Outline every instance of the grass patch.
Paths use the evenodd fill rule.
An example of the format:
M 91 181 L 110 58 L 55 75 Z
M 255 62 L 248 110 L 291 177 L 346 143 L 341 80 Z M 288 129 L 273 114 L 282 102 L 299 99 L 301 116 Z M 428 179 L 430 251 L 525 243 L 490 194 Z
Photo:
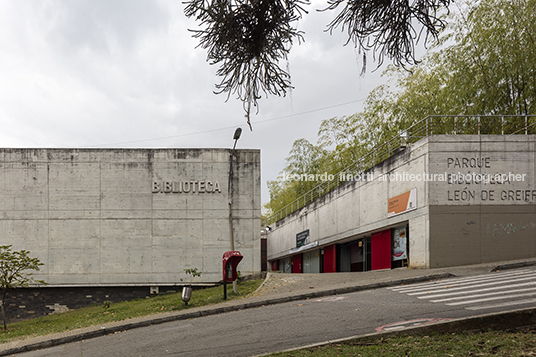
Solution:
M 12 340 L 45 335 L 123 320 L 172 311 L 177 311 L 219 303 L 223 301 L 223 286 L 194 290 L 189 304 L 185 305 L 181 298 L 181 292 L 155 296 L 150 298 L 138 299 L 116 303 L 106 304 L 77 309 L 62 313 L 54 314 L 14 323 L 8 325 L 8 331 L 0 330 L 0 344 Z M 241 299 L 253 292 L 260 286 L 262 280 L 239 282 L 237 295 L 233 293 L 232 285 L 228 285 L 227 301 Z
M 306 356 L 310 357 L 343 356 L 381 357 L 386 356 L 413 356 L 418 357 L 441 356 L 503 356 L 507 357 L 528 356 L 536 356 L 536 336 L 533 331 L 517 331 L 513 332 L 495 331 L 472 333 L 468 332 L 453 334 L 435 334 L 427 336 L 415 336 L 395 337 L 344 344 L 335 344 L 290 352 L 272 354 L 271 356 L 284 357 L 299 357 Z

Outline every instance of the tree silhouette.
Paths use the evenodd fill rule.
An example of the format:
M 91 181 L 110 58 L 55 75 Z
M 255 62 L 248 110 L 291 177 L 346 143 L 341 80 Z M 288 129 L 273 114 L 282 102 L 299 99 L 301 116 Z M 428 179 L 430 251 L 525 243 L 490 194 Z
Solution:
M 248 124 L 251 130 L 250 117 L 251 107 L 256 105 L 262 94 L 284 96 L 291 87 L 290 74 L 279 66 L 279 61 L 286 59 L 293 43 L 303 41 L 305 33 L 297 30 L 295 24 L 307 11 L 303 8 L 310 3 L 306 0 L 190 0 L 185 2 L 186 6 L 184 12 L 187 17 L 195 17 L 200 23 L 201 29 L 191 30 L 200 41 L 199 46 L 208 50 L 207 61 L 220 66 L 216 74 L 223 79 L 216 86 L 216 94 L 227 92 L 227 100 L 231 94 L 236 94 L 243 104 Z M 326 10 L 333 10 L 344 7 L 327 27 L 330 32 L 339 27 L 348 32 L 348 44 L 351 40 L 363 53 L 364 62 L 363 71 L 366 67 L 366 55 L 369 50 L 376 56 L 380 66 L 386 56 L 396 65 L 415 64 L 414 43 L 419 41 L 422 34 L 436 37 L 445 24 L 438 16 L 438 10 L 442 7 L 448 8 L 451 0 L 417 0 L 410 2 L 405 0 L 328 0 Z

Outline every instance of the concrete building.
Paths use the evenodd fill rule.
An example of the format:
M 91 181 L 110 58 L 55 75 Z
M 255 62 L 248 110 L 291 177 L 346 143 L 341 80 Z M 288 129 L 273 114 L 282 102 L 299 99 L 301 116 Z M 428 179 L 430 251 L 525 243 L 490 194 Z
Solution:
M 222 280 L 222 254 L 230 249 L 228 180 L 230 165 L 230 149 L 0 149 L 0 224 L 1 244 L 12 244 L 14 250 L 25 249 L 45 263 L 36 277 L 47 282 L 47 287 L 37 291 L 41 295 L 56 289 L 47 299 L 47 305 L 70 307 L 76 297 L 54 300 L 60 290 L 67 288 L 70 294 L 77 289 L 91 302 L 149 295 L 150 291 L 177 290 L 177 286 L 189 282 L 192 277 L 185 274 L 184 269 L 197 268 L 202 274 L 194 283 L 214 283 Z M 256 150 L 235 150 L 233 183 L 232 212 L 235 247 L 244 257 L 239 266 L 242 275 L 260 273 L 260 152 Z M 24 302 L 25 307 L 39 315 L 55 309 L 43 310 Z
M 535 159 L 536 135 L 424 135 L 420 140 L 390 151 L 389 157 L 363 172 L 359 171 L 349 177 L 331 177 L 343 183 L 318 198 L 270 224 L 271 229 L 267 236 L 269 265 L 272 270 L 308 273 L 388 269 L 406 266 L 413 268 L 434 268 L 532 257 L 536 257 L 536 163 Z

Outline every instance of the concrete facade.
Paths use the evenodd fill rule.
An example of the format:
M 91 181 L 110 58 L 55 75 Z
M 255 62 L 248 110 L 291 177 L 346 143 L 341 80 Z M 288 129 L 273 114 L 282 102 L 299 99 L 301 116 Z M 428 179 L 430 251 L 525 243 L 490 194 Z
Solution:
M 536 143 L 535 136 L 517 135 L 504 136 L 472 136 L 468 137 L 442 136 L 435 138 L 429 142 L 429 169 L 431 173 L 447 172 L 458 175 L 462 180 L 430 183 L 429 243 L 430 261 L 429 266 L 436 267 L 494 262 L 503 260 L 518 259 L 536 256 L 536 220 L 535 153 Z M 482 174 L 482 180 L 478 181 L 478 174 Z M 485 180 L 487 174 L 490 180 Z
M 182 284 L 191 281 L 183 269 L 196 268 L 203 273 L 193 283 L 212 283 L 222 280 L 222 254 L 230 249 L 228 188 L 230 149 L 0 149 L 0 231 L 2 244 L 11 244 L 15 250 L 26 249 L 45 264 L 36 277 L 45 281 L 51 286 L 152 286 Z M 260 152 L 256 150 L 236 150 L 234 164 L 233 199 L 233 218 L 235 247 L 244 257 L 239 266 L 242 275 L 260 273 Z
M 536 220 L 535 153 L 536 137 L 532 135 L 487 136 L 483 135 L 437 135 L 423 138 L 361 174 L 359 180 L 346 182 L 313 202 L 273 224 L 268 235 L 268 261 L 275 262 L 301 261 L 305 253 L 319 251 L 322 255 L 326 249 L 368 237 L 374 250 L 374 234 L 400 228 L 407 228 L 407 264 L 413 268 L 432 268 L 524 258 L 536 256 Z M 396 214 L 389 213 L 388 203 L 396 201 L 400 195 L 410 196 L 414 206 Z M 308 245 L 297 247 L 296 235 L 308 230 Z M 278 264 L 271 266 L 281 270 L 286 268 Z

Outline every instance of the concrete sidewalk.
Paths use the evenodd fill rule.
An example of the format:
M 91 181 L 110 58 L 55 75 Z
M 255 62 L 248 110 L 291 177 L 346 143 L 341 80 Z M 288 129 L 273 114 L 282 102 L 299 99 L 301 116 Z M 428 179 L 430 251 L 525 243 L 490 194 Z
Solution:
M 510 269 L 536 265 L 536 259 L 513 261 L 436 269 L 399 269 L 351 273 L 297 274 L 269 273 L 261 286 L 247 298 L 223 303 L 175 312 L 171 312 L 126 320 L 75 330 L 0 344 L 0 356 L 44 348 L 141 327 L 172 321 L 188 319 L 292 301 L 346 293 L 425 281 L 441 279 L 455 276 L 459 277 L 483 274 L 496 270 Z

